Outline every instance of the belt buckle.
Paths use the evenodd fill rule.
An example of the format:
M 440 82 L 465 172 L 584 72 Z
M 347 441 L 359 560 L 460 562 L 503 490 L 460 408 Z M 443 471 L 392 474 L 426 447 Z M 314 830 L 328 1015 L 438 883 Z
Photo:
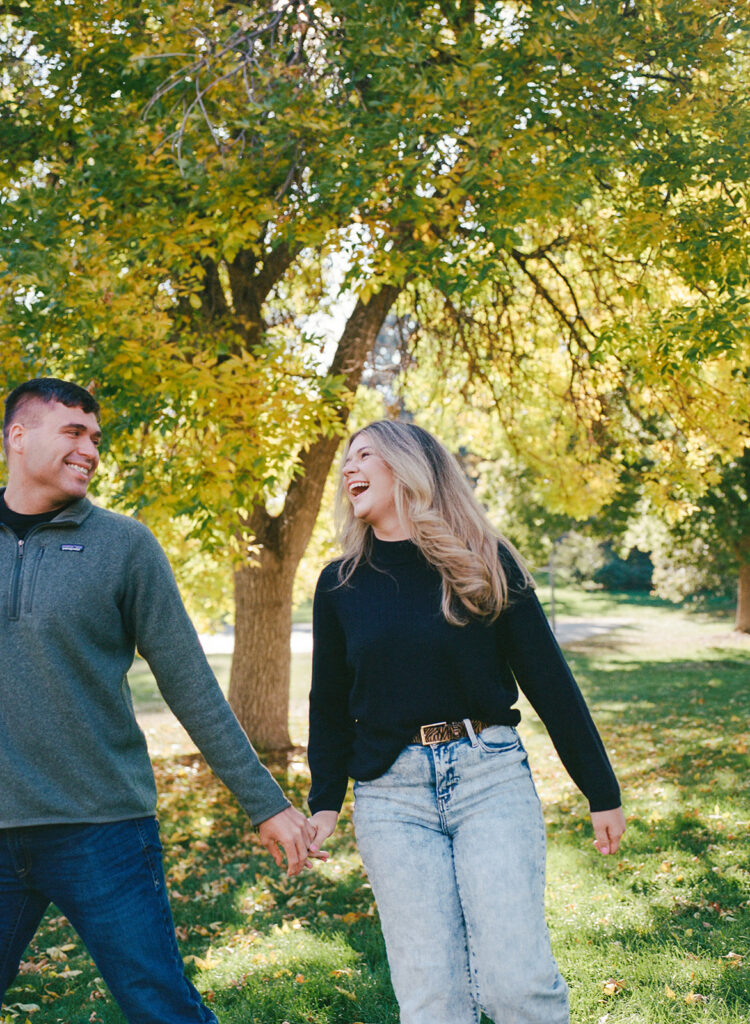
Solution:
M 447 726 L 447 721 L 441 721 L 427 724 L 421 726 L 419 731 L 422 745 L 430 745 L 436 742 L 440 742 L 439 738 L 430 740 L 425 734 L 425 730 L 433 729 Z

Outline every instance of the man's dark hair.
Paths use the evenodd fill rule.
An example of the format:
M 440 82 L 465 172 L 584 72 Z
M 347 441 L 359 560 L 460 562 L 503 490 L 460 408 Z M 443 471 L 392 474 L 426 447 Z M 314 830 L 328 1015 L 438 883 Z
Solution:
M 3 445 L 7 448 L 7 434 L 20 409 L 30 401 L 36 399 L 48 404 L 58 402 L 70 408 L 79 408 L 86 413 L 93 413 L 99 422 L 100 410 L 98 402 L 87 390 L 77 384 L 56 378 L 46 377 L 32 379 L 17 386 L 6 398 L 3 426 Z

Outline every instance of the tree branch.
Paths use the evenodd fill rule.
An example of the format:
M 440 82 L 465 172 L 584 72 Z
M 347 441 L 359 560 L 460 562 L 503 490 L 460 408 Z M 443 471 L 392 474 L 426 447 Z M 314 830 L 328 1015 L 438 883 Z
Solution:
M 340 435 L 322 435 L 301 453 L 298 472 L 290 483 L 282 513 L 275 517 L 270 516 L 262 506 L 256 506 L 250 518 L 250 528 L 254 536 L 263 544 L 279 550 L 294 550 L 300 558 L 308 542 L 316 519 L 327 476 L 340 441 Z M 367 357 L 371 351 L 380 329 L 400 290 L 397 285 L 386 285 L 367 302 L 358 301 L 343 330 L 336 351 L 329 368 L 329 376 L 343 376 L 346 390 L 352 394 L 359 384 Z M 349 404 L 342 403 L 338 415 L 343 427 L 350 414 Z
M 565 325 L 582 349 L 589 352 L 588 347 L 584 341 L 576 325 L 576 318 L 569 317 L 535 273 L 527 265 L 529 257 L 525 254 L 516 249 L 512 249 L 510 254 L 519 267 L 532 283 L 539 294 Z

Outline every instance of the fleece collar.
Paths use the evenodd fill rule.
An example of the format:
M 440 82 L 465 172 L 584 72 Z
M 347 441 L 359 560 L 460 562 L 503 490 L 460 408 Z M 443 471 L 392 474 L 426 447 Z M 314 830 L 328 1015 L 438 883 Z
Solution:
M 86 518 L 88 517 L 95 507 L 88 497 L 76 500 L 62 510 L 54 519 L 50 521 L 50 524 L 66 524 L 81 525 Z M 5 488 L 1 488 L 0 494 L 5 494 Z

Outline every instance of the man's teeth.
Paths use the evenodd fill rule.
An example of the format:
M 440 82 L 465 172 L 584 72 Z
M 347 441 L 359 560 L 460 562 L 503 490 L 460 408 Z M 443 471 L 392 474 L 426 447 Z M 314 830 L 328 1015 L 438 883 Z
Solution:
M 68 466 L 79 474 L 87 477 L 89 474 L 89 470 L 85 467 L 75 464 L 67 463 Z

